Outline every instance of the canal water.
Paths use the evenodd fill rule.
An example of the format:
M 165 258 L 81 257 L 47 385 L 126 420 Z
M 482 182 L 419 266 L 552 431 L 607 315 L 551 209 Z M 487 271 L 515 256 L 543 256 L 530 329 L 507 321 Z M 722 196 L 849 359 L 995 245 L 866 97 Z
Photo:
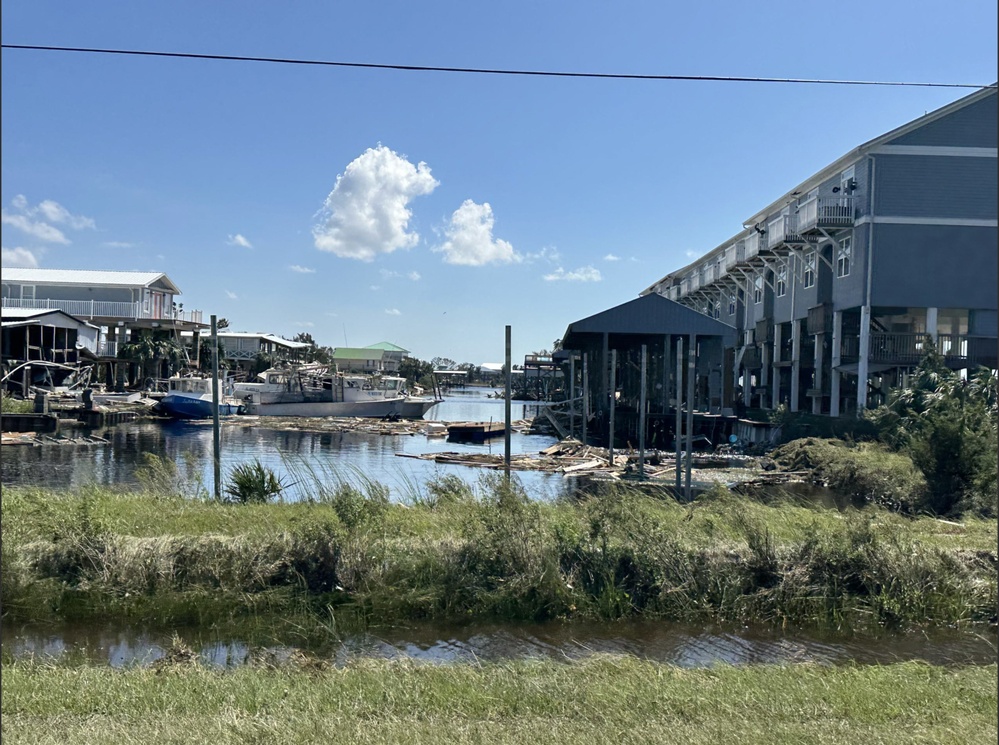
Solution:
M 480 444 L 449 441 L 421 433 L 410 435 L 385 435 L 356 432 L 310 432 L 272 429 L 263 416 L 252 426 L 222 425 L 220 438 L 223 483 L 232 467 L 257 461 L 274 471 L 288 486 L 281 496 L 290 501 L 307 498 L 316 476 L 364 486 L 373 480 L 389 488 L 390 498 L 403 502 L 417 496 L 429 481 L 446 474 L 455 474 L 472 485 L 483 475 L 483 469 L 405 457 L 441 452 L 505 454 L 503 434 Z M 91 484 L 126 487 L 139 485 L 137 474 L 146 453 L 171 460 L 193 492 L 200 488 L 212 493 L 214 482 L 212 421 L 148 420 L 123 424 L 91 433 L 109 440 L 107 445 L 76 445 L 4 446 L 1 453 L 3 486 L 26 485 L 76 489 Z M 429 421 L 505 421 L 505 401 L 489 388 L 452 391 L 424 417 Z M 514 474 L 534 499 L 552 499 L 572 488 L 573 482 L 558 474 L 519 471 Z M 511 433 L 511 455 L 535 453 L 557 442 L 554 436 Z M 515 421 L 535 417 L 539 404 L 511 402 L 511 418 Z
M 205 665 L 231 668 L 264 658 L 282 660 L 301 650 L 339 666 L 357 658 L 408 659 L 432 663 L 468 662 L 539 658 L 567 661 L 599 653 L 627 655 L 688 668 L 725 664 L 783 664 L 809 662 L 820 664 L 884 664 L 914 660 L 940 665 L 993 664 L 996 660 L 996 630 L 967 631 L 940 628 L 925 632 L 851 636 L 798 632 L 788 634 L 775 629 L 740 626 L 692 625 L 640 621 L 607 623 L 479 624 L 453 628 L 426 624 L 350 635 L 307 648 L 278 642 L 251 643 L 216 630 L 183 629 L 179 635 L 185 644 L 195 650 Z M 97 625 L 64 625 L 54 628 L 10 627 L 6 623 L 2 630 L 3 651 L 7 659 L 80 660 L 114 666 L 147 665 L 162 657 L 172 644 L 173 632 L 104 627 Z
M 597 653 L 627 654 L 686 667 L 725 663 L 735 664 L 800 662 L 877 664 L 916 659 L 935 664 L 988 664 L 996 661 L 996 629 L 978 630 L 935 629 L 927 632 L 848 637 L 747 627 L 700 626 L 642 621 L 622 623 L 553 623 L 540 625 L 480 624 L 451 628 L 432 625 L 415 625 L 339 637 L 317 648 L 304 650 L 340 665 L 358 657 L 409 658 L 433 663 L 528 658 L 574 659 Z M 388 486 L 391 498 L 402 501 L 416 497 L 430 480 L 451 473 L 474 485 L 485 470 L 401 456 L 443 452 L 504 454 L 503 436 L 482 444 L 457 443 L 424 435 L 379 435 L 356 432 L 309 432 L 272 429 L 263 417 L 250 426 L 222 426 L 222 476 L 239 464 L 259 461 L 291 483 L 282 496 L 288 500 L 308 498 L 311 477 L 301 478 L 303 471 L 363 485 L 372 481 Z M 192 491 L 212 492 L 212 423 L 152 420 L 124 424 L 92 433 L 109 440 L 107 445 L 4 446 L 0 452 L 3 485 L 34 485 L 62 489 L 98 485 L 127 487 L 141 484 L 136 475 L 147 453 L 173 461 Z M 2 643 L 5 658 L 81 658 L 115 666 L 150 664 L 169 649 L 173 632 L 104 625 L 11 626 L 2 625 Z M 244 664 L 262 653 L 281 659 L 300 648 L 285 640 L 249 641 L 223 629 L 182 629 L 182 638 L 207 664 L 224 667 Z M 491 390 L 453 391 L 424 417 L 429 421 L 504 421 L 506 403 Z M 535 499 L 554 499 L 577 488 L 577 483 L 558 474 L 514 472 L 529 494 Z M 511 454 L 535 453 L 557 442 L 553 436 L 513 433 L 511 437 Z M 513 402 L 511 414 L 513 420 L 533 418 L 539 405 Z

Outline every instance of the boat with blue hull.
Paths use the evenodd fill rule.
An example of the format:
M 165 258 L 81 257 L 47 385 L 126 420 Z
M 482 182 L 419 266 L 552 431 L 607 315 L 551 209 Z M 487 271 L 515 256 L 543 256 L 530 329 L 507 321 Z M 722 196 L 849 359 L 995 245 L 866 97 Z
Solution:
M 201 419 L 214 417 L 213 382 L 211 377 L 195 376 L 175 376 L 168 379 L 168 391 L 159 403 L 160 410 L 169 416 L 181 419 Z M 219 416 L 237 415 L 241 408 L 240 402 L 220 391 L 225 390 L 226 381 L 221 381 L 218 405 Z

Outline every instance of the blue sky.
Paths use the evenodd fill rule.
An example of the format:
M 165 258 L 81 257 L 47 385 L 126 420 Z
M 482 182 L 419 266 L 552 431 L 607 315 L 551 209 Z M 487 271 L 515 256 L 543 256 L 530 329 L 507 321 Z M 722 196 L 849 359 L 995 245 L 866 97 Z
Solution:
M 307 331 L 323 346 L 398 343 L 423 360 L 439 357 L 473 363 L 503 361 L 505 325 L 512 326 L 513 358 L 550 348 L 570 323 L 631 299 L 659 278 L 739 232 L 743 220 L 825 165 L 871 138 L 971 93 L 970 89 L 570 78 L 329 67 L 4 49 L 2 53 L 2 266 L 163 271 L 181 288 L 183 306 L 229 319 L 232 330 L 269 332 L 289 337 Z M 3 0 L 2 43 L 420 66 L 652 75 L 723 76 L 987 84 L 997 79 L 997 12 L 994 0 L 950 3 L 890 0 L 828 3 L 503 2 L 63 2 Z

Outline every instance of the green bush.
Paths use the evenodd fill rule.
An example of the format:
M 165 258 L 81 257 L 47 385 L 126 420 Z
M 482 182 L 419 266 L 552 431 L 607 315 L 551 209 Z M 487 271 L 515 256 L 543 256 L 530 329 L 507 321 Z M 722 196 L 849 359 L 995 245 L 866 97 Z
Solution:
M 262 465 L 257 459 L 250 463 L 246 463 L 233 467 L 230 471 L 223 490 L 227 496 L 228 501 L 242 504 L 253 503 L 265 503 L 278 496 L 287 486 L 282 479 L 277 476 L 274 471 Z
M 773 458 L 783 469 L 797 471 L 806 470 L 811 472 L 812 479 L 849 498 L 873 503 L 909 514 L 934 510 L 925 478 L 906 454 L 893 452 L 883 445 L 876 443 L 861 443 L 852 445 L 843 441 L 812 438 L 805 438 L 782 445 L 771 454 Z

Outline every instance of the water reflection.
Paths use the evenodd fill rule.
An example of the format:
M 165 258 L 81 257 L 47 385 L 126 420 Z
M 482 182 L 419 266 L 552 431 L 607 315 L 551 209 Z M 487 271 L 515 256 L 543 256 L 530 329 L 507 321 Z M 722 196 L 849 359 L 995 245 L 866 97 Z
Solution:
M 381 435 L 358 432 L 309 432 L 272 429 L 265 418 L 256 419 L 250 427 L 238 417 L 221 428 L 221 456 L 223 477 L 234 466 L 258 460 L 293 485 L 282 495 L 289 500 L 307 498 L 316 474 L 356 483 L 375 481 L 388 486 L 392 499 L 414 498 L 427 482 L 450 472 L 473 484 L 484 472 L 470 467 L 402 457 L 445 451 L 464 453 L 505 453 L 503 437 L 482 444 L 450 442 L 424 435 Z M 93 433 L 110 441 L 107 445 L 82 445 L 4 446 L 0 455 L 3 485 L 29 485 L 73 489 L 88 485 L 133 487 L 139 484 L 136 474 L 146 452 L 175 462 L 182 478 L 191 490 L 213 490 L 213 434 L 211 421 L 165 421 L 153 420 L 122 424 Z M 487 397 L 487 391 L 455 393 L 427 414 L 433 421 L 501 421 L 505 418 L 504 400 Z M 517 472 L 517 477 L 534 498 L 551 500 L 573 486 L 559 475 L 536 472 Z M 511 433 L 511 455 L 538 452 L 557 441 L 552 436 Z M 538 404 L 511 404 L 511 415 L 514 420 L 534 417 Z
M 301 649 L 340 666 L 359 658 L 410 659 L 433 663 L 471 662 L 534 658 L 575 661 L 597 653 L 622 654 L 688 668 L 704 667 L 719 663 L 739 665 L 809 662 L 823 664 L 884 664 L 918 659 L 933 664 L 991 664 L 996 662 L 996 629 L 973 631 L 941 629 L 919 633 L 850 636 L 797 632 L 793 636 L 767 628 L 686 625 L 645 621 L 607 624 L 474 625 L 455 628 L 427 625 L 353 635 L 313 649 L 280 642 L 256 646 L 240 639 L 192 629 L 181 632 L 184 642 L 196 649 L 205 665 L 233 668 L 264 656 L 281 661 Z M 146 665 L 163 656 L 171 644 L 172 633 L 76 625 L 44 629 L 27 627 L 3 629 L 3 646 L 6 657 L 56 660 L 72 655 L 90 662 L 115 666 Z

